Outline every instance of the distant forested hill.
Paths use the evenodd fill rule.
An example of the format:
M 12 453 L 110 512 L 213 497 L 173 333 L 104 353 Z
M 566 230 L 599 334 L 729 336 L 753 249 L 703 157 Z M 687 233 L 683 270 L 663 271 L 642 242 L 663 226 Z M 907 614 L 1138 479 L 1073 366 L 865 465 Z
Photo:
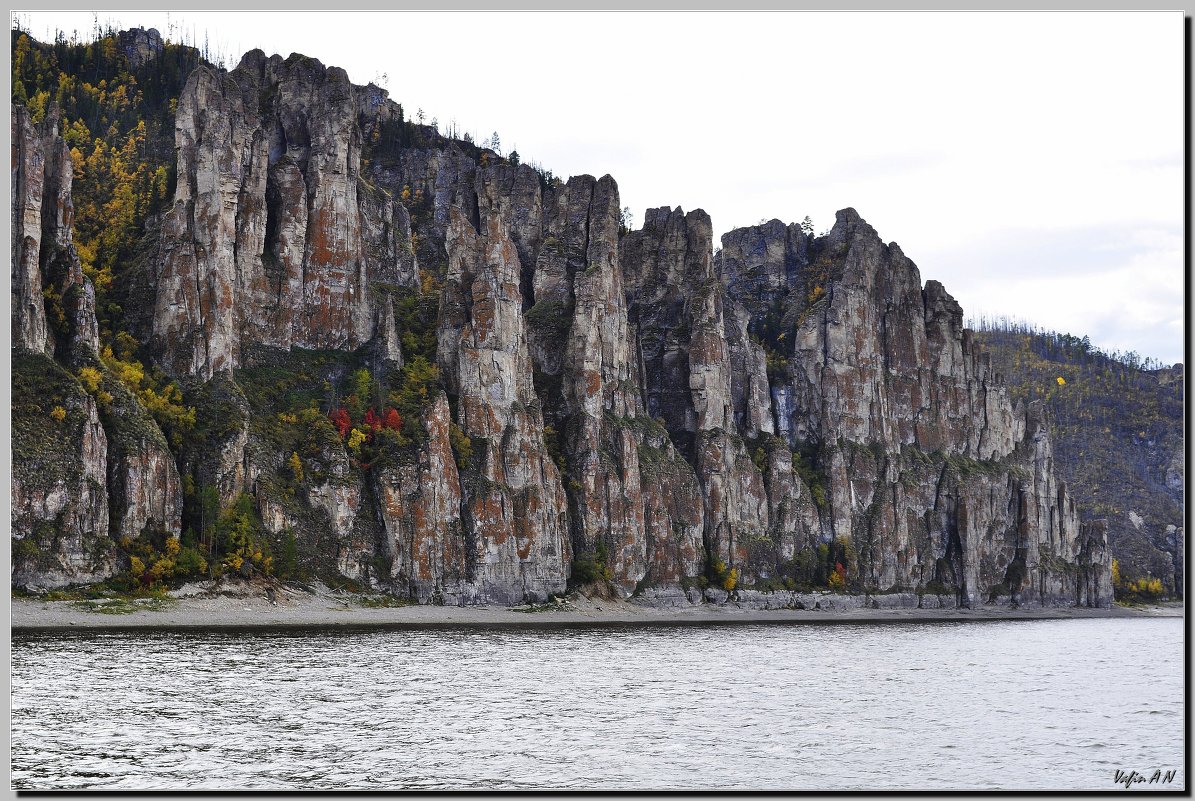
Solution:
M 1044 400 L 1050 410 L 1055 458 L 1062 475 L 1080 505 L 1081 518 L 1107 517 L 1113 554 L 1118 561 L 1122 587 L 1141 578 L 1160 578 L 1168 594 L 1181 595 L 1184 497 L 1183 398 L 1184 365 L 1167 366 L 1134 353 L 1106 353 L 1092 347 L 1088 338 L 1038 330 L 1006 320 L 978 320 L 976 338 L 992 353 L 993 367 L 1009 383 L 1014 399 Z

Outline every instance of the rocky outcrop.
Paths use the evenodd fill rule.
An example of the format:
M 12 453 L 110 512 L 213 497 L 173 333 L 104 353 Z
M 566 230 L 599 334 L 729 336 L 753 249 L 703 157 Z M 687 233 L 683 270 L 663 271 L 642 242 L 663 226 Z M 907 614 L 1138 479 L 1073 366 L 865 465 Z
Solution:
M 677 452 L 665 429 L 646 423 L 640 430 L 641 439 L 638 450 L 646 543 L 646 574 L 641 580 L 648 588 L 675 587 L 683 581 L 690 581 L 702 573 L 705 561 L 703 491 L 691 465 Z
M 630 315 L 638 330 L 640 368 L 649 416 L 662 417 L 672 436 L 692 440 L 698 431 L 733 428 L 729 355 L 723 315 L 723 286 L 714 273 L 712 263 L 712 228 L 710 218 L 702 210 L 685 214 L 679 209 L 648 209 L 643 230 L 628 233 L 621 245 L 621 260 L 625 271 Z
M 94 288 L 83 272 L 73 240 L 73 166 L 68 147 L 58 133 L 59 111 L 52 105 L 41 124 L 34 126 L 25 107 L 13 106 L 13 257 L 12 268 L 14 360 L 24 369 L 44 373 L 36 382 L 30 375 L 14 382 L 14 388 L 41 385 L 49 395 L 33 394 L 14 401 L 14 420 L 23 420 L 24 430 L 14 438 L 13 510 L 13 535 L 31 560 L 14 562 L 14 583 L 31 586 L 53 586 L 98 580 L 114 574 L 119 566 L 113 541 L 126 537 L 135 538 L 147 530 L 179 536 L 182 506 L 181 485 L 174 457 L 152 417 L 125 386 L 100 364 Z M 106 400 L 98 404 L 62 365 L 74 370 L 100 368 Z M 42 450 L 29 450 L 33 442 L 42 442 Z M 50 415 L 57 410 L 65 414 L 61 421 Z
M 72 198 L 73 165 L 67 145 L 58 133 L 59 113 L 52 105 L 41 124 L 33 125 L 27 108 L 14 105 L 12 119 L 13 164 L 12 169 L 13 212 L 12 223 L 12 346 L 50 353 L 77 365 L 98 352 L 98 328 L 95 315 L 95 293 L 91 281 L 84 276 L 72 238 L 74 208 Z
M 643 230 L 628 234 L 620 247 L 631 301 L 630 314 L 638 329 L 640 373 L 650 415 L 661 417 L 670 435 L 693 462 L 704 499 L 704 544 L 710 556 L 737 568 L 745 563 L 749 544 L 768 535 L 768 509 L 763 480 L 736 429 L 731 354 L 724 311 L 725 288 L 712 267 L 712 224 L 707 214 L 662 208 L 647 211 Z
M 12 271 L 11 275 L 12 297 L 12 346 L 40 352 L 46 351 L 49 344 L 47 325 L 42 293 L 42 279 L 40 265 L 42 236 L 42 205 L 45 192 L 45 159 L 39 135 L 31 123 L 28 111 L 24 106 L 12 105 Z
M 109 497 L 106 483 L 108 439 L 100 422 L 95 402 L 67 372 L 45 355 L 28 351 L 13 351 L 13 466 L 11 492 L 12 558 L 12 583 L 14 587 L 45 588 L 101 580 L 116 573 L 115 549 L 109 535 Z M 52 414 L 55 408 L 63 410 L 61 421 Z
M 1081 549 L 1075 505 L 1055 479 L 1046 427 L 1036 411 L 1016 408 L 963 327 L 961 309 L 936 281 L 922 286 L 917 270 L 895 244 L 885 245 L 853 210 L 840 211 L 830 235 L 809 241 L 798 231 L 773 224 L 727 235 L 719 258 L 732 295 L 769 311 L 753 323 L 780 367 L 770 378 L 776 427 L 793 450 L 809 455 L 823 475 L 825 499 L 820 536 L 842 542 L 857 559 L 852 567 L 858 587 L 867 589 L 951 587 L 965 606 L 1005 598 L 1019 604 L 1077 602 L 1104 605 L 1111 596 L 1081 593 L 1075 571 Z
M 448 271 L 442 297 L 439 362 L 450 391 L 457 395 L 459 426 L 470 441 L 475 461 L 463 475 L 462 511 L 469 544 L 468 573 L 476 600 L 510 603 L 528 598 L 545 600 L 549 594 L 564 592 L 570 558 L 566 501 L 557 466 L 546 449 L 542 416 L 534 388 L 520 293 L 520 260 L 508 232 L 509 224 L 500 207 L 490 207 L 479 234 L 460 212 L 454 209 L 447 232 Z
M 117 36 L 117 43 L 127 58 L 131 67 L 137 69 L 154 60 L 163 52 L 164 44 L 159 31 L 154 28 L 145 29 L 140 27 L 119 32 Z
M 182 487 L 174 456 L 153 418 L 128 389 L 114 376 L 108 375 L 102 387 L 112 398 L 100 411 L 100 418 L 107 433 L 107 484 L 109 497 L 111 534 L 114 540 L 125 538 L 135 539 L 145 533 L 156 535 L 162 533 L 177 537 L 181 531 Z
M 230 74 L 203 67 L 195 71 L 180 99 L 176 122 L 179 178 L 173 206 L 164 218 L 152 337 L 166 367 L 175 375 L 205 378 L 240 365 L 245 346 L 354 349 L 379 336 L 387 359 L 398 361 L 396 332 L 383 307 L 387 295 L 369 290 L 416 283 L 407 212 L 389 196 L 363 185 L 359 175 L 362 141 L 357 112 L 370 108 L 371 93 L 350 84 L 344 71 L 298 55 L 285 60 L 253 51 Z
M 186 449 L 183 454 L 183 469 L 192 479 L 196 487 L 214 487 L 221 507 L 230 506 L 240 494 L 251 490 L 258 472 L 254 459 L 255 451 L 265 451 L 264 447 L 250 448 L 250 407 L 242 389 L 227 375 L 221 375 L 201 384 L 192 384 L 187 394 L 188 400 L 199 412 L 199 426 L 204 434 L 202 447 Z M 263 459 L 274 455 L 261 453 Z
M 573 544 L 585 556 L 607 554 L 614 582 L 629 593 L 646 573 L 646 546 L 637 441 L 630 426 L 644 415 L 632 352 L 632 333 L 628 324 L 618 254 L 618 197 L 616 184 L 608 175 L 597 181 L 588 176 L 571 178 L 557 202 L 555 222 L 565 249 L 566 266 L 572 277 L 573 313 L 563 359 L 563 398 L 569 421 L 566 443 L 573 494 Z
M 449 435 L 451 416 L 446 396 L 442 393 L 432 404 L 423 420 L 427 440 L 416 461 L 403 463 L 380 472 L 376 480 L 384 533 L 384 552 L 389 561 L 389 577 L 397 593 L 419 602 L 465 603 L 477 596 L 469 576 L 471 564 L 461 517 L 462 490 Z
M 302 573 L 337 583 L 350 583 L 363 589 L 390 583 L 380 567 L 381 546 L 373 488 L 369 486 L 358 459 L 321 413 L 303 420 L 303 479 L 297 481 L 285 465 L 293 450 L 267 446 L 270 441 L 261 410 L 253 410 L 257 415 L 246 421 L 248 445 L 242 453 L 238 450 L 241 428 L 236 423 L 221 433 L 219 458 L 201 464 L 206 475 L 218 481 L 221 496 L 243 483 L 243 492 L 253 495 L 265 534 L 283 548 L 292 548 Z M 243 399 L 238 391 L 228 392 L 235 384 L 227 382 L 225 404 L 234 404 Z M 226 509 L 231 503 L 222 496 L 220 505 Z

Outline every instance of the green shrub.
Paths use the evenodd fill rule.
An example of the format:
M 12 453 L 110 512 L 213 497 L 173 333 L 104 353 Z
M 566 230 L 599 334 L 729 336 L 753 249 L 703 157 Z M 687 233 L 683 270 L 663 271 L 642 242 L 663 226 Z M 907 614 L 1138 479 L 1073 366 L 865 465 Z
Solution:
M 557 301 L 545 300 L 537 303 L 527 310 L 525 318 L 532 333 L 541 344 L 553 348 L 562 347 L 572 324 L 573 311 L 571 307 Z
M 451 422 L 449 432 L 451 445 L 459 469 L 466 470 L 470 465 L 473 454 L 473 448 L 472 441 L 455 422 Z
M 710 559 L 706 558 L 706 576 L 709 586 L 719 587 L 729 592 L 734 590 L 737 585 L 738 577 L 737 569 L 729 568 L 722 558 Z
M 201 577 L 206 574 L 208 566 L 207 561 L 195 547 L 183 547 L 174 562 L 174 575 L 183 578 Z
M 297 539 L 292 531 L 288 527 L 283 533 L 279 547 L 279 552 L 274 565 L 276 576 L 285 579 L 302 577 L 299 564 Z
M 599 575 L 599 569 L 597 563 L 592 555 L 579 555 L 574 558 L 572 565 L 571 577 L 576 584 L 588 584 L 597 580 Z
M 613 574 L 608 565 L 608 552 L 604 543 L 599 542 L 593 553 L 582 553 L 575 556 L 572 565 L 572 582 L 577 585 L 584 585 L 599 581 L 609 581 L 613 580 Z
M 261 536 L 261 525 L 252 496 L 242 493 L 220 517 L 219 528 L 219 540 L 223 566 L 236 571 L 249 572 L 249 565 L 267 574 L 272 573 L 272 559 L 268 545 Z

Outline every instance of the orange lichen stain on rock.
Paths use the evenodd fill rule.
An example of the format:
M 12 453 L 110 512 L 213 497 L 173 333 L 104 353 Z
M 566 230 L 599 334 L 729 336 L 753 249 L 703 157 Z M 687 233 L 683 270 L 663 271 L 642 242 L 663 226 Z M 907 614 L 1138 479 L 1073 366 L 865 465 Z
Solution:
M 234 300 L 232 286 L 227 282 L 222 280 L 217 284 L 216 291 L 216 300 L 218 311 L 229 311 L 233 308 Z
M 524 562 L 529 556 L 537 534 L 535 524 L 538 518 L 537 510 L 538 502 L 534 500 L 536 493 L 528 493 L 526 508 L 524 514 L 517 516 L 513 523 L 517 557 Z
M 414 579 L 424 581 L 433 579 L 434 573 L 432 562 L 434 545 L 437 539 L 435 528 L 430 516 L 427 501 L 421 498 L 415 505 L 412 516 L 413 528 L 413 547 L 411 572 Z
M 64 194 L 59 196 L 56 206 L 56 213 L 59 220 L 58 226 L 62 229 L 69 229 L 73 226 L 74 210 L 73 203 L 66 203 L 68 196 Z
M 426 499 L 420 496 L 411 510 L 411 526 L 415 541 L 426 540 L 434 535 L 434 520 L 429 514 L 428 504 Z
M 461 402 L 461 418 L 465 423 L 467 432 L 472 436 L 489 437 L 500 435 L 502 431 L 502 427 L 492 404 L 488 403 L 483 399 L 472 396 L 465 396 Z
M 491 295 L 491 285 L 480 277 L 473 284 L 472 291 L 474 300 L 471 311 L 474 340 L 479 347 L 484 345 L 493 331 L 496 318 L 495 298 Z
M 600 372 L 593 370 L 585 370 L 582 375 L 582 383 L 587 397 L 595 397 L 601 392 L 602 384 L 602 380 Z
M 526 561 L 530 553 L 533 542 L 533 540 L 527 537 L 527 539 L 516 537 L 516 552 L 521 562 L 522 561 Z
M 502 500 L 499 492 L 494 491 L 473 499 L 471 506 L 471 510 L 476 532 L 481 539 L 497 546 L 504 544 L 510 533 L 502 512 Z
M 389 486 L 383 485 L 382 490 L 382 503 L 385 517 L 396 519 L 402 519 L 405 515 L 403 500 L 401 493 L 397 488 Z
M 336 235 L 338 228 L 336 216 L 329 207 L 323 206 L 316 211 L 314 220 L 309 223 L 308 253 L 310 266 L 317 268 L 343 264 L 349 256 L 345 249 L 345 242 Z

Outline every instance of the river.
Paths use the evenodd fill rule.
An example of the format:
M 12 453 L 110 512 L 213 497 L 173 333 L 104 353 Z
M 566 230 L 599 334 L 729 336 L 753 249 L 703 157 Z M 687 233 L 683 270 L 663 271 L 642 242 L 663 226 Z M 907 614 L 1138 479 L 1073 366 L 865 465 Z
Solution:
M 585 627 L 545 630 L 489 628 L 310 630 L 255 632 L 128 632 L 14 633 L 12 640 L 12 785 L 18 789 L 496 789 L 507 788 L 648 789 L 1116 789 L 1116 770 L 1145 777 L 1136 789 L 1184 788 L 1183 621 L 1179 618 L 835 625 L 756 625 L 704 627 Z

